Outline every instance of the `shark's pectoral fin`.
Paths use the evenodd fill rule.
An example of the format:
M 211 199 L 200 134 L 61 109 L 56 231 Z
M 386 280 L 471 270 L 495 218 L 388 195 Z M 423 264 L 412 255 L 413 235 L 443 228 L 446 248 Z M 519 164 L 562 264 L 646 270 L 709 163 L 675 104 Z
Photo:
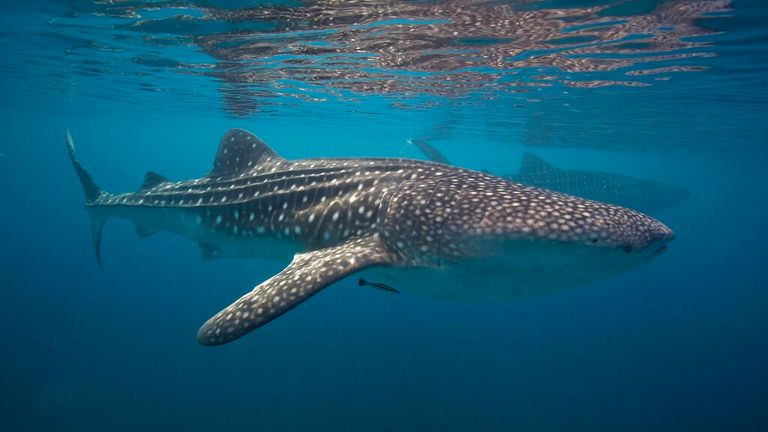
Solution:
M 208 320 L 198 331 L 197 338 L 200 343 L 206 345 L 220 345 L 234 340 L 271 321 L 329 285 L 363 268 L 375 265 L 387 265 L 391 263 L 389 253 L 375 236 L 351 240 L 339 245 L 295 255 L 291 263 L 279 273 L 257 286 L 250 292 Z

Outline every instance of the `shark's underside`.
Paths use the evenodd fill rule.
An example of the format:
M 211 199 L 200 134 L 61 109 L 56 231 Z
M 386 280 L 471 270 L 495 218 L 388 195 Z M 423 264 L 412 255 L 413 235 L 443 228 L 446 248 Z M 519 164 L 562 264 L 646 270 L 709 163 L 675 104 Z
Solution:
M 252 134 L 235 128 L 223 137 L 211 172 L 203 178 L 175 183 L 150 171 L 139 192 L 119 194 L 104 193 L 76 159 L 72 139 L 67 132 L 67 149 L 83 187 L 98 257 L 102 225 L 109 216 L 133 220 L 141 237 L 160 230 L 178 233 L 199 243 L 205 257 L 244 256 L 290 261 L 287 267 L 208 320 L 198 331 L 198 340 L 207 346 L 229 342 L 274 319 L 327 286 L 358 271 L 378 270 L 372 283 L 361 278 L 359 283 L 385 289 L 448 286 L 463 294 L 482 290 L 485 284 L 523 292 L 539 284 L 550 288 L 581 282 L 632 268 L 658 255 L 672 237 L 672 232 L 657 220 L 628 209 L 522 185 L 487 174 L 431 162 L 382 158 L 285 160 Z

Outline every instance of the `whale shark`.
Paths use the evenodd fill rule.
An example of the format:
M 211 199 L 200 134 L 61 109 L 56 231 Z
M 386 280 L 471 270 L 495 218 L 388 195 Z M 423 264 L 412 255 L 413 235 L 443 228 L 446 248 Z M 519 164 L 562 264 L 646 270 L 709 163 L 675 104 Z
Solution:
M 222 137 L 211 171 L 205 177 L 177 182 L 150 171 L 138 192 L 111 194 L 102 190 L 78 160 L 69 130 L 65 133 L 67 151 L 83 188 L 98 262 L 101 266 L 100 244 L 104 223 L 110 216 L 133 220 L 140 238 L 158 231 L 177 233 L 198 243 L 205 258 L 251 257 L 288 262 L 286 267 L 208 319 L 197 332 L 197 340 L 203 345 L 220 345 L 236 339 L 269 322 L 330 285 L 354 274 L 359 283 L 395 293 L 402 289 L 466 298 L 515 296 L 571 286 L 632 269 L 660 255 L 673 238 L 673 232 L 660 221 L 633 210 L 515 183 L 489 174 L 433 162 L 398 158 L 341 158 L 285 159 L 253 134 L 233 128 Z
M 527 152 L 523 154 L 518 173 L 501 176 L 515 182 L 556 191 L 589 199 L 613 204 L 634 209 L 644 213 L 653 214 L 674 207 L 687 199 L 690 194 L 685 188 L 669 183 L 611 173 L 596 171 L 562 169 L 554 166 L 534 154 Z M 409 139 L 430 161 L 448 164 L 448 160 L 441 152 L 424 139 Z

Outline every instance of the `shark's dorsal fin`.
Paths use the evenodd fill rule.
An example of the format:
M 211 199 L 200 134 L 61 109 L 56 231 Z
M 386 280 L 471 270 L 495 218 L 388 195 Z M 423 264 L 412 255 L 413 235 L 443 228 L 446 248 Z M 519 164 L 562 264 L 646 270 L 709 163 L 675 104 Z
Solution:
M 220 345 L 231 341 L 271 321 L 329 285 L 361 269 L 374 265 L 386 265 L 391 264 L 390 254 L 375 235 L 351 240 L 341 244 L 295 255 L 291 263 L 279 273 L 257 286 L 250 292 L 208 320 L 197 332 L 197 340 L 204 345 Z
M 524 153 L 522 157 L 520 170 L 519 173 L 522 177 L 523 176 L 529 173 L 541 173 L 550 172 L 556 170 L 554 166 L 545 161 L 539 157 L 531 153 Z
M 280 156 L 275 153 L 273 149 L 254 135 L 242 129 L 231 129 L 221 140 L 215 160 L 213 168 L 209 175 L 212 177 L 233 175 L 242 173 L 251 170 L 256 166 L 271 160 L 283 160 Z
M 166 177 L 151 171 L 147 171 L 144 178 L 143 182 L 140 188 L 140 191 L 144 191 L 155 187 L 161 184 L 170 181 Z

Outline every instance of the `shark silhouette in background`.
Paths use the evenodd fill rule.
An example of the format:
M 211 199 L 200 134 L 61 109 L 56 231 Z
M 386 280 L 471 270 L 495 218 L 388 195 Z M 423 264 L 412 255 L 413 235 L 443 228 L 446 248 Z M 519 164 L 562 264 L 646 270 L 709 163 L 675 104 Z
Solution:
M 597 171 L 559 169 L 531 153 L 524 153 L 518 173 L 502 176 L 511 181 L 539 188 L 547 189 L 592 200 L 609 203 L 651 214 L 674 207 L 687 199 L 690 194 L 686 189 L 669 183 Z M 430 161 L 449 165 L 448 159 L 438 150 L 425 140 L 419 139 L 409 139 Z
M 244 256 L 279 260 L 290 263 L 280 272 L 265 281 L 208 320 L 198 331 L 197 340 L 204 345 L 222 345 L 266 324 L 333 283 L 357 273 L 358 283 L 397 293 L 398 289 L 422 290 L 432 294 L 463 297 L 504 297 L 572 286 L 635 268 L 660 255 L 674 236 L 671 230 L 660 222 L 637 211 L 514 183 L 493 175 L 427 161 L 383 158 L 327 158 L 287 160 L 249 132 L 235 128 L 223 136 L 210 174 L 198 179 L 175 182 L 149 171 L 139 192 L 112 194 L 102 191 L 77 159 L 70 133 L 65 134 L 68 153 L 83 187 L 98 259 L 102 229 L 106 219 L 113 216 L 133 220 L 142 236 L 157 231 L 174 232 L 199 243 L 205 257 Z

